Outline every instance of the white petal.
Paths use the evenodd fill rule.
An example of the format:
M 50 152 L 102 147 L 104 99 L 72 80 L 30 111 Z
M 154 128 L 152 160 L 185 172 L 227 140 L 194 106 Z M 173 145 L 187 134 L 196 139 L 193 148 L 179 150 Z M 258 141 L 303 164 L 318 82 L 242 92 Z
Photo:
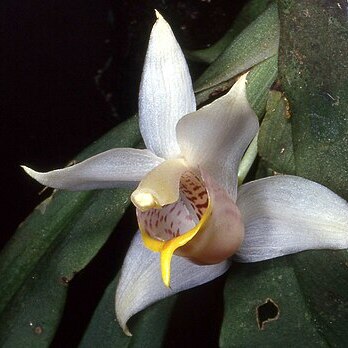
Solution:
M 240 249 L 237 254 L 236 260 L 243 262 L 254 262 L 269 259 L 310 249 L 343 249 L 348 248 L 348 206 L 347 202 L 324 186 L 303 178 L 294 176 L 283 176 L 279 175 L 254 181 L 241 186 L 238 196 L 237 204 L 243 216 L 245 225 L 245 238 Z
M 189 164 L 195 166 L 200 166 L 207 170 L 231 196 L 234 200 L 236 199 L 237 177 L 237 171 L 241 157 L 249 144 L 258 131 L 258 119 L 248 103 L 246 95 L 246 75 L 243 75 L 235 84 L 227 94 L 210 104 L 191 114 L 187 115 L 178 122 L 177 129 L 177 138 L 183 155 Z
M 156 156 L 150 150 L 144 150 L 128 148 L 118 148 L 109 150 L 94 156 L 80 163 L 61 169 L 59 169 L 44 173 L 37 172 L 25 166 L 21 166 L 28 174 L 43 185 L 55 188 L 71 190 L 75 191 L 119 187 L 131 187 L 138 183 L 146 174 L 164 160 Z
M 116 294 L 116 313 L 119 324 L 128 335 L 129 333 L 126 324 L 129 318 L 158 300 L 168 297 L 176 293 L 208 282 L 216 278 L 228 270 L 229 265 L 228 261 L 215 265 L 207 266 L 196 265 L 182 257 L 173 255 L 172 265 L 171 290 L 163 284 L 161 276 L 159 253 L 154 253 L 144 247 L 141 238 L 139 231 L 135 236 L 126 257 L 117 289 Z
M 175 127 L 179 119 L 186 114 L 194 111 L 196 107 L 190 74 L 183 54 L 179 46 L 169 25 L 157 11 L 156 13 L 158 18 L 152 29 L 144 66 L 140 88 L 139 99 L 139 107 L 140 129 L 147 148 L 152 150 L 157 155 L 164 158 L 172 158 L 177 156 L 180 152 L 176 138 Z

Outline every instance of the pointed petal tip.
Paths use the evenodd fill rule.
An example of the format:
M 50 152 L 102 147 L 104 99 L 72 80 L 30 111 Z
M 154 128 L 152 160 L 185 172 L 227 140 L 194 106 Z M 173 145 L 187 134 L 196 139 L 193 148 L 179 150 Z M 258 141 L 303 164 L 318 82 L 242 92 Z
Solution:
M 116 316 L 116 320 L 118 324 L 126 336 L 131 337 L 133 336 L 128 327 L 127 324 L 129 317 L 126 317 L 122 316 L 122 313 L 120 313 L 119 308 L 117 301 L 116 302 L 115 310 Z
M 31 168 L 24 165 L 21 165 L 21 168 L 32 178 L 41 184 L 47 187 L 57 188 L 61 188 L 60 187 L 59 185 L 55 185 L 54 181 L 50 180 L 50 177 L 52 177 L 52 173 L 54 173 L 58 171 L 59 170 L 54 170 L 50 172 L 39 172 L 32 169 Z
M 30 168 L 24 165 L 20 165 L 21 168 L 27 173 L 28 173 L 32 170 Z
M 47 187 L 55 188 L 60 188 L 60 186 L 59 185 L 55 185 L 54 182 L 50 181 L 50 173 L 53 173 L 57 171 L 45 172 L 39 172 L 32 169 L 31 168 L 24 165 L 20 165 L 21 168 L 32 178 L 45 187 L 44 189 L 48 188 Z
M 246 79 L 249 72 L 250 71 L 247 71 L 241 75 L 238 80 L 239 81 L 244 82 L 242 81 L 247 82 Z
M 124 325 L 122 328 L 125 335 L 129 337 L 132 337 L 133 336 L 131 332 L 129 330 L 127 326 L 128 325 Z
M 36 171 L 24 165 L 20 165 L 21 168 L 31 177 L 38 181 L 39 181 L 40 175 L 41 174 L 43 173 L 41 173 Z
M 247 80 L 247 76 L 249 72 L 248 70 L 247 72 L 240 76 L 229 91 L 228 91 L 227 95 L 235 93 L 235 91 L 240 91 L 238 92 L 244 95 L 248 81 Z
M 172 31 L 168 23 L 157 9 L 155 9 L 156 21 L 153 27 L 153 29 L 157 29 L 160 33 L 163 29 L 166 29 Z
M 116 314 L 117 320 L 116 318 L 117 323 L 120 327 L 125 335 L 129 337 L 131 337 L 133 336 L 128 327 L 127 324 L 128 319 L 125 321 L 121 319 L 118 315 L 117 306 L 116 307 Z
M 164 20 L 164 18 L 163 17 L 157 9 L 153 10 L 155 11 L 155 13 L 157 20 Z

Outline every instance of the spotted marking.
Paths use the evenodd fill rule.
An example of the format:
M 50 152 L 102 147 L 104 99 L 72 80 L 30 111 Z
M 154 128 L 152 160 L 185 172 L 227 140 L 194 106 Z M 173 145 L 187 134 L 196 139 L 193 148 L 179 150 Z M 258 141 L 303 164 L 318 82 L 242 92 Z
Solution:
M 144 213 L 137 209 L 137 215 L 139 226 L 154 239 L 165 241 L 172 239 L 181 235 L 192 229 L 197 224 L 204 214 L 208 206 L 208 194 L 203 181 L 198 176 L 188 170 L 181 176 L 179 189 L 180 191 L 180 199 L 175 203 L 167 205 L 159 209 L 152 208 Z

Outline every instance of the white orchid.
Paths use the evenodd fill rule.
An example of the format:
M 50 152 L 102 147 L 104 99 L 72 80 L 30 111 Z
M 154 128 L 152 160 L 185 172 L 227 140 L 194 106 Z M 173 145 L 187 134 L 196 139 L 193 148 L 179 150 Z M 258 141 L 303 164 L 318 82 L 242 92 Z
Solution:
M 208 282 L 225 272 L 229 267 L 231 256 L 242 262 L 252 262 L 264 260 L 309 249 L 340 249 L 348 247 L 348 203 L 328 189 L 314 182 L 295 176 L 276 176 L 254 181 L 240 186 L 237 193 L 237 175 L 239 163 L 248 145 L 258 131 L 258 121 L 246 98 L 246 75 L 242 76 L 226 95 L 197 111 L 189 71 L 182 52 L 167 22 L 157 13 L 157 20 L 153 27 L 146 56 L 139 97 L 139 115 L 140 129 L 147 149 L 118 148 L 104 152 L 73 166 L 45 173 L 39 173 L 27 167 L 23 167 L 27 173 L 44 185 L 60 189 L 81 190 L 127 186 L 139 183 L 131 198 L 135 206 L 140 231 L 136 234 L 125 259 L 116 295 L 116 311 L 118 320 L 125 332 L 129 333 L 126 324 L 129 318 L 155 301 L 186 289 Z

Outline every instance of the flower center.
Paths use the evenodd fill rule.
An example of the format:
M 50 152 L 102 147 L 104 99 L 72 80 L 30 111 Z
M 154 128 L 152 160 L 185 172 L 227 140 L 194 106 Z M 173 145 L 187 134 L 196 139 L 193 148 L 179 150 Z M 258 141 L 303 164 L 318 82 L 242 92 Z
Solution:
M 155 198 L 153 194 L 146 192 L 141 192 L 141 191 L 134 194 L 133 194 L 132 198 L 133 202 L 137 207 L 139 209 L 142 211 L 149 211 L 149 209 L 156 208 L 161 208 L 161 207 Z
M 145 246 L 153 251 L 161 253 L 161 261 L 162 277 L 165 284 L 169 287 L 170 277 L 170 262 L 173 254 L 176 249 L 184 245 L 192 239 L 201 228 L 210 215 L 211 211 L 208 194 L 203 181 L 197 175 L 190 171 L 185 171 L 180 178 L 180 193 L 179 200 L 175 203 L 166 205 L 160 209 L 154 208 L 144 211 L 137 209 L 137 214 L 138 222 Z

